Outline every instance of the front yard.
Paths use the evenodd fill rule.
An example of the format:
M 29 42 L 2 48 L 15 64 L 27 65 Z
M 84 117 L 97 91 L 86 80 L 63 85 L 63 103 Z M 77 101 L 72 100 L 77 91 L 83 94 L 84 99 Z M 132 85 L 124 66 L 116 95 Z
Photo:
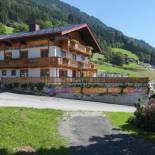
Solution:
M 58 120 L 62 117 L 63 113 L 62 111 L 50 110 L 38 110 L 34 109 L 14 108 L 0 108 L 0 155 L 9 155 L 7 154 L 16 155 L 18 151 L 19 153 L 20 151 L 19 155 L 23 154 L 20 152 L 37 152 L 37 155 L 67 155 L 69 154 L 68 150 L 65 149 L 67 142 L 59 135 L 58 130 Z
M 133 113 L 117 112 L 107 112 L 105 113 L 108 118 L 111 122 L 113 126 L 120 129 L 124 131 L 126 131 L 130 134 L 134 136 L 142 137 L 149 140 L 150 141 L 154 143 L 155 143 L 155 133 L 150 132 L 146 132 L 133 126 L 128 120 L 133 116 Z

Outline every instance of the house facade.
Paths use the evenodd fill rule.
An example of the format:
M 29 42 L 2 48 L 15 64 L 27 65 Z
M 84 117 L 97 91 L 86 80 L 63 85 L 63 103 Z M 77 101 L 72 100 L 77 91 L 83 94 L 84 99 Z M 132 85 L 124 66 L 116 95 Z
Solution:
M 91 56 L 95 52 L 100 52 L 101 50 L 95 38 L 88 25 L 84 24 L 75 25 L 57 28 L 45 29 L 40 30 L 37 25 L 33 25 L 30 32 L 22 33 L 7 35 L 0 35 L 0 78 L 7 83 L 18 82 L 35 82 L 33 83 L 42 82 L 52 82 L 59 78 L 67 78 L 90 77 L 96 77 L 97 73 L 97 66 L 90 61 Z

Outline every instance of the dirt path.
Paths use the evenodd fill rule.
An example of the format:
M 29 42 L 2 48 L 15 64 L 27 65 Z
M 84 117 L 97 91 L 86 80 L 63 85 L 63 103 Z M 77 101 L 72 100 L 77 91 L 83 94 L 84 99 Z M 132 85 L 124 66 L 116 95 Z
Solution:
M 70 141 L 70 147 L 74 155 L 154 155 L 155 153 L 155 145 L 150 143 L 147 141 L 143 139 L 130 136 L 123 132 L 113 128 L 109 121 L 103 115 L 101 112 L 71 112 L 65 115 L 64 120 L 60 123 L 60 133 Z

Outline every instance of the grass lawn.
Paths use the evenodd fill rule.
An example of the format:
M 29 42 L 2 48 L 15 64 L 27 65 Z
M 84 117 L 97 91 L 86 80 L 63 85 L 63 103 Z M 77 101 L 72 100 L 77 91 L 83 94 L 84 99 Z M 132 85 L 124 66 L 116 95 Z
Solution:
M 26 148 L 27 149 L 29 149 L 25 151 L 29 151 L 30 148 L 37 152 L 37 155 L 67 155 L 69 154 L 68 150 L 64 148 L 67 144 L 67 142 L 59 135 L 58 130 L 58 120 L 62 117 L 63 113 L 62 111 L 50 110 L 25 109 L 23 108 L 0 108 L 0 155 L 6 155 L 10 154 L 12 155 L 16 155 L 17 150 L 20 151 Z
M 149 140 L 154 143 L 155 143 L 155 133 L 147 132 L 144 131 L 139 129 L 135 128 L 132 124 L 128 123 L 129 118 L 133 116 L 133 113 L 117 112 L 107 112 L 105 113 L 108 118 L 111 122 L 113 126 L 119 128 L 124 131 L 126 131 L 130 134 L 134 136 L 137 136 L 145 138 Z

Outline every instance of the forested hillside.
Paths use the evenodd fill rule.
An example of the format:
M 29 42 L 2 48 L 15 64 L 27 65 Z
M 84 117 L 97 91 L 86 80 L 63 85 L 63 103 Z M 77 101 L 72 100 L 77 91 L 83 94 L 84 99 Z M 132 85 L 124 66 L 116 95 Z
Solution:
M 8 26 L 13 27 L 15 32 L 22 31 L 28 31 L 28 27 L 27 24 L 34 22 L 40 24 L 42 28 L 46 28 L 54 26 L 58 26 L 63 25 L 81 23 L 85 23 L 89 24 L 97 37 L 98 41 L 106 53 L 107 56 L 109 54 L 107 48 L 107 47 L 111 46 L 112 47 L 119 47 L 124 49 L 129 50 L 136 54 L 137 54 L 141 61 L 147 62 L 153 64 L 155 64 L 155 49 L 151 46 L 143 41 L 127 37 L 121 32 L 117 30 L 107 26 L 99 20 L 97 18 L 90 16 L 76 8 L 58 0 L 0 0 L 0 22 Z M 0 30 L 1 33 L 6 32 Z

